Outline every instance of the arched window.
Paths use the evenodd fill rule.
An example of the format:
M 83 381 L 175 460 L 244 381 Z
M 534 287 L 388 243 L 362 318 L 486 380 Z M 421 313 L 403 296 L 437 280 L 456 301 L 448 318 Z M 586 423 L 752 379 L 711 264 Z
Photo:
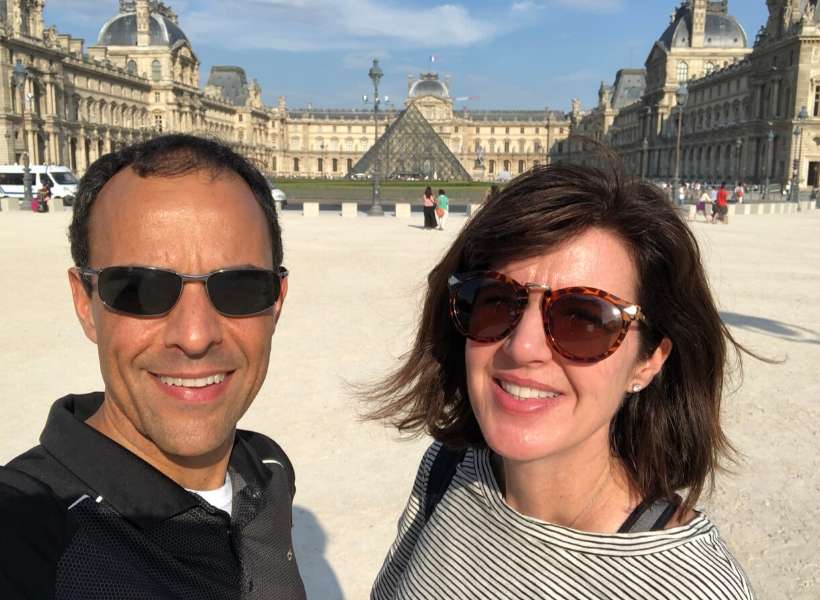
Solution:
M 683 61 L 679 61 L 677 64 L 677 81 L 680 83 L 687 82 L 689 75 L 689 67 L 687 62 Z
M 152 63 L 151 67 L 152 79 L 154 81 L 160 81 L 162 77 L 162 69 L 160 61 L 155 59 Z
M 136 75 L 137 73 L 137 66 L 136 62 L 132 59 L 127 62 L 127 71 L 129 74 Z
M 706 63 L 704 70 L 706 75 L 708 75 L 715 71 L 717 67 L 712 61 Z

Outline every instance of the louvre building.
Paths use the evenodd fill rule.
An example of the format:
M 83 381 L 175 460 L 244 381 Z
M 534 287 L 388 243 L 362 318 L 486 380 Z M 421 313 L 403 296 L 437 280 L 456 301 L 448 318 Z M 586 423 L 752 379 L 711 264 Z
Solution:
M 570 126 L 569 114 L 549 110 L 472 110 L 456 107 L 449 79 L 432 72 L 408 77 L 407 98 L 396 107 L 387 105 L 376 124 L 372 110 L 289 108 L 283 95 L 274 107 L 263 103 L 260 85 L 237 66 L 214 66 L 203 86 L 197 54 L 172 8 L 156 0 L 100 0 L 118 12 L 102 24 L 94 46 L 43 24 L 44 0 L 0 0 L 0 73 L 0 163 L 19 163 L 26 152 L 32 164 L 64 164 L 81 174 L 99 155 L 161 132 L 182 132 L 217 136 L 257 162 L 273 177 L 342 177 L 355 172 L 371 173 L 375 167 L 374 143 L 380 139 L 381 172 L 387 176 L 465 179 L 491 179 L 517 174 L 548 160 L 551 152 L 563 153 Z
M 650 49 L 643 69 L 622 69 L 616 74 L 614 86 L 601 84 L 598 106 L 586 111 L 575 105 L 571 114 L 572 136 L 558 155 L 554 148 L 552 159 L 591 163 L 596 160 L 590 139 L 612 146 L 633 174 L 658 179 L 672 179 L 677 172 L 684 181 L 737 181 L 785 186 L 789 181 L 798 181 L 802 189 L 820 187 L 820 13 L 817 0 L 767 0 L 768 19 L 755 34 L 749 35 L 731 14 L 728 0 L 685 0 L 676 7 L 669 22 Z M 624 100 L 623 89 L 628 91 L 629 100 Z

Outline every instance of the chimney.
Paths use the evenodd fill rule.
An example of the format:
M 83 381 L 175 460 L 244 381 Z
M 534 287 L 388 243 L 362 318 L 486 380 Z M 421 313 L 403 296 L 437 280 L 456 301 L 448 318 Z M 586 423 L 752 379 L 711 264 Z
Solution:
M 693 0 L 692 5 L 692 28 L 690 44 L 692 48 L 701 48 L 704 46 L 706 14 L 707 10 L 707 0 Z
M 150 11 L 149 0 L 136 0 L 137 35 L 137 45 L 141 47 L 150 46 L 149 21 L 150 23 Z

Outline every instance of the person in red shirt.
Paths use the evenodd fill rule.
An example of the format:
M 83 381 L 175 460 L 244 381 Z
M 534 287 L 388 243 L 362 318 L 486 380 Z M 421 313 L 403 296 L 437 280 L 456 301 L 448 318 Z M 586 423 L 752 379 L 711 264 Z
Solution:
M 716 223 L 718 219 L 725 224 L 728 224 L 728 193 L 725 186 L 725 183 L 722 183 L 718 191 L 716 201 L 716 209 L 713 213 L 712 218 L 712 223 Z

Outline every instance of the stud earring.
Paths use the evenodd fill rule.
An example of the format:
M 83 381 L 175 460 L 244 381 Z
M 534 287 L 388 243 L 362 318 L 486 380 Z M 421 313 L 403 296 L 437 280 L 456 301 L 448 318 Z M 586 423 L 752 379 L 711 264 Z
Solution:
M 642 387 L 640 384 L 634 384 L 632 387 L 632 392 L 635 393 L 641 391 Z

